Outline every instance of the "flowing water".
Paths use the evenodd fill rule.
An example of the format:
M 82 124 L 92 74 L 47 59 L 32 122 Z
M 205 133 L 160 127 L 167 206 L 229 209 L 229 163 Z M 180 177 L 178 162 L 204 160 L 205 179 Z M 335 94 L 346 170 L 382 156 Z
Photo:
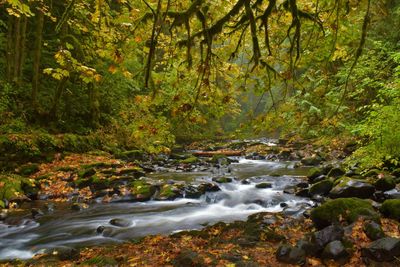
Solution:
M 0 223 L 0 259 L 28 258 L 47 249 L 63 246 L 71 246 L 78 247 L 121 242 L 145 236 L 151 234 L 167 234 L 183 230 L 196 229 L 221 221 L 230 222 L 237 220 L 245 220 L 249 215 L 259 212 L 279 212 L 284 209 L 293 216 L 298 215 L 313 204 L 309 199 L 297 197 L 283 192 L 284 189 L 301 182 L 307 169 L 293 167 L 294 162 L 272 162 L 260 160 L 250 160 L 240 159 L 238 163 L 229 165 L 229 171 L 236 179 L 232 183 L 220 184 L 221 191 L 208 193 L 197 199 L 182 198 L 171 201 L 155 201 L 128 203 L 93 204 L 87 209 L 79 212 L 70 210 L 68 206 L 60 204 L 56 204 L 54 211 L 36 220 L 21 216 L 15 223 Z M 190 181 L 210 181 L 220 170 L 212 172 L 192 173 L 172 173 L 154 174 L 153 178 L 160 178 Z M 117 227 L 110 224 L 110 219 L 120 218 L 129 221 L 130 226 L 124 227 Z M 257 189 L 255 185 L 262 182 L 270 182 L 273 188 Z M 98 226 L 104 226 L 104 230 L 101 234 L 97 233 Z M 41 206 L 41 202 L 36 202 L 31 205 Z M 246 184 L 241 182 L 246 179 Z

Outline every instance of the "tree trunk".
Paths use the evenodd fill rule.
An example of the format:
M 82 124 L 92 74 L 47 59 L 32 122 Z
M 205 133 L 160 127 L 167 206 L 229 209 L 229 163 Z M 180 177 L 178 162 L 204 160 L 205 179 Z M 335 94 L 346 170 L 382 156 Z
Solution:
M 18 63 L 18 67 L 17 80 L 19 84 L 22 81 L 23 77 L 23 71 L 26 53 L 26 39 L 27 21 L 28 21 L 26 16 L 22 16 L 24 17 L 21 17 L 21 33 L 20 31 L 21 36 L 20 43 L 16 45 L 20 46 L 19 47 L 20 55 Z
M 14 32 L 13 27 L 14 29 L 14 16 L 9 15 L 8 24 L 7 39 L 6 58 L 6 74 L 7 80 L 8 82 L 12 82 L 13 78 L 13 73 L 14 65 L 13 67 L 14 53 L 14 44 L 13 40 Z
M 18 83 L 18 79 L 17 79 L 19 72 L 19 65 L 21 53 L 20 49 L 21 35 L 21 18 L 16 17 L 14 20 L 15 21 L 14 26 L 14 31 L 15 29 L 14 36 L 14 44 L 15 54 L 14 52 L 13 66 L 14 66 L 12 78 L 13 82 Z
M 39 80 L 40 76 L 40 65 L 42 49 L 42 45 L 44 20 L 44 14 L 42 10 L 38 10 L 37 15 L 37 22 L 35 35 L 36 37 L 34 49 L 33 73 L 32 86 L 31 99 L 34 110 L 37 110 L 38 104 Z
M 59 83 L 58 87 L 57 87 L 53 102 L 53 105 L 50 111 L 50 118 L 54 120 L 55 119 L 57 118 L 57 114 L 60 100 L 63 92 L 66 86 L 68 79 L 67 77 L 64 77 Z
M 98 96 L 98 92 L 96 89 L 94 84 L 93 83 L 89 83 L 91 84 L 88 84 L 88 91 L 90 103 L 91 122 L 94 127 L 96 127 L 99 125 L 100 113 Z

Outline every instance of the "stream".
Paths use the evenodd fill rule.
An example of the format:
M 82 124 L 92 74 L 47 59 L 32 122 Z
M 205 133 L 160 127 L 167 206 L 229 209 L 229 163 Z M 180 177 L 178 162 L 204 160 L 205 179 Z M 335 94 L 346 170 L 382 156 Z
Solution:
M 303 181 L 308 168 L 304 167 L 294 168 L 295 162 L 275 162 L 263 160 L 249 160 L 240 157 L 237 163 L 229 164 L 229 170 L 232 176 L 236 178 L 230 183 L 218 184 L 221 190 L 217 192 L 209 192 L 197 199 L 181 198 L 169 201 L 125 202 L 104 204 L 100 203 L 92 203 L 88 209 L 80 211 L 71 211 L 69 204 L 54 203 L 54 210 L 35 220 L 28 214 L 20 214 L 0 223 L 0 259 L 28 259 L 49 249 L 65 246 L 82 247 L 122 242 L 153 234 L 168 234 L 184 230 L 199 229 L 217 222 L 231 222 L 237 220 L 246 220 L 249 215 L 260 212 L 282 212 L 292 216 L 298 216 L 313 205 L 312 200 L 284 193 L 284 189 L 292 187 Z M 210 181 L 215 176 L 217 171 L 203 172 L 165 172 L 149 174 L 148 177 L 156 179 L 180 180 L 196 182 Z M 130 225 L 123 227 L 118 227 L 110 224 L 111 219 L 122 219 Z M 35 201 L 30 203 L 31 207 L 43 207 L 45 201 Z M 271 183 L 271 188 L 256 188 L 257 183 Z M 103 228 L 102 233 L 98 231 L 99 225 Z

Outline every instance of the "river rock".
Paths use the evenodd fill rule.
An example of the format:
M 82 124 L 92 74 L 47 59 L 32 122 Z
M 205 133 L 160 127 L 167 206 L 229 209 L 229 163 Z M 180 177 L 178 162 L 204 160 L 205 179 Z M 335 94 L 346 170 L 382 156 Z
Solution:
M 38 208 L 32 208 L 31 210 L 31 214 L 33 218 L 36 218 L 44 215 L 43 211 Z
M 303 165 L 310 166 L 315 166 L 319 165 L 322 161 L 322 160 L 323 159 L 318 156 L 313 156 L 311 157 L 306 157 L 302 159 L 301 158 L 301 162 Z
M 328 177 L 325 175 L 321 175 L 317 177 L 311 182 L 313 183 L 317 183 L 327 179 Z
M 387 217 L 400 221 L 400 199 L 390 199 L 385 201 L 384 201 L 380 209 L 381 213 Z
M 342 239 L 344 235 L 344 228 L 338 225 L 331 225 L 319 231 L 314 232 L 311 236 L 311 241 L 321 250 L 329 243 L 333 241 L 337 241 Z
M 375 261 L 383 262 L 386 261 L 391 261 L 395 260 L 395 257 L 399 257 L 400 255 L 400 239 L 398 238 L 388 237 L 384 237 L 373 242 L 367 247 L 366 248 L 362 248 L 361 252 L 363 257 L 366 257 Z
M 375 191 L 375 187 L 372 185 L 364 181 L 353 179 L 347 177 L 343 177 L 334 183 L 336 184 L 330 192 L 329 196 L 332 198 L 350 198 L 352 197 L 363 198 L 363 199 L 372 197 L 372 196 Z
M 8 216 L 8 215 L 7 211 L 3 210 L 0 210 L 0 220 L 5 220 Z
M 382 228 L 378 223 L 371 221 L 366 221 L 363 228 L 365 235 L 366 233 L 367 237 L 374 241 L 382 238 L 385 237 L 385 234 Z
M 383 191 L 387 191 L 395 188 L 396 187 L 396 183 L 394 179 L 394 177 L 386 175 L 386 176 L 379 178 L 374 184 L 376 190 Z
M 316 167 L 311 168 L 308 172 L 308 173 L 307 177 L 310 182 L 313 182 L 314 179 L 320 176 L 325 174 L 322 168 Z
M 216 192 L 221 190 L 218 185 L 217 185 L 213 183 L 209 183 L 205 182 L 207 183 L 201 183 L 198 187 L 199 191 L 203 193 L 204 194 L 206 192 Z
M 202 256 L 196 252 L 188 249 L 184 249 L 172 260 L 173 266 L 178 267 L 184 267 L 191 266 L 196 267 L 207 266 Z
M 75 260 L 79 259 L 80 253 L 79 249 L 75 248 L 68 247 L 64 246 L 60 246 L 52 249 L 46 253 L 48 254 L 56 256 L 59 260 L 63 261 L 70 260 Z
M 338 199 L 330 200 L 324 203 L 320 207 L 314 208 L 311 212 L 311 218 L 317 228 L 321 229 L 334 223 L 339 222 L 344 219 L 349 223 L 351 223 L 355 221 L 361 216 L 375 221 L 379 220 L 379 216 L 374 210 L 370 202 L 369 201 L 356 198 L 340 198 Z
M 331 259 L 339 262 L 343 264 L 345 262 L 349 259 L 350 255 L 348 251 L 346 249 L 341 241 L 337 240 L 336 240 L 327 244 L 322 253 L 321 257 L 323 260 L 327 259 Z
M 187 185 L 189 186 L 185 186 L 184 191 L 185 197 L 188 198 L 192 198 L 196 199 L 200 197 L 203 193 L 204 192 L 200 191 L 198 186 Z
M 395 188 L 396 189 L 394 189 L 387 191 L 384 192 L 384 195 L 386 199 L 400 199 L 400 192 L 399 190 Z
M 297 247 L 305 251 L 306 255 L 317 257 L 315 256 L 319 256 L 319 252 L 321 248 L 317 245 L 309 240 L 309 238 L 303 238 L 298 241 L 296 245 Z
M 272 188 L 272 184 L 271 183 L 263 182 L 261 183 L 256 184 L 256 185 L 255 187 L 259 189 L 261 189 Z
M 289 245 L 281 245 L 278 249 L 276 253 L 276 257 L 278 261 L 290 264 L 304 265 L 306 259 L 305 254 L 306 256 L 305 251 L 300 248 L 296 247 L 293 247 Z
M 230 183 L 234 180 L 232 178 L 228 177 L 216 177 L 212 178 L 212 181 L 219 183 Z
M 87 204 L 83 203 L 74 203 L 71 205 L 71 209 L 76 211 L 80 211 L 88 208 L 89 206 Z
M 301 197 L 310 197 L 309 189 L 305 188 L 301 189 L 295 192 L 295 195 Z
M 340 177 L 344 175 L 346 174 L 344 173 L 346 173 L 344 169 L 340 167 L 334 167 L 327 173 L 328 177 Z
M 127 227 L 133 224 L 132 223 L 132 222 L 128 220 L 120 218 L 114 218 L 116 219 L 111 219 L 109 223 L 112 225 L 119 227 Z
M 309 194 L 313 196 L 314 195 L 327 195 L 330 191 L 332 189 L 333 183 L 331 180 L 327 179 L 316 183 L 311 186 L 309 190 Z

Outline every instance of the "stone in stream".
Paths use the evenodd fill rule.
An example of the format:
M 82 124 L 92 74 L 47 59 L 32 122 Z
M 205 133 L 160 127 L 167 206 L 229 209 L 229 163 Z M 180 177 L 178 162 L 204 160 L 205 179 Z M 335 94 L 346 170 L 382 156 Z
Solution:
M 87 204 L 83 203 L 74 203 L 71 205 L 71 209 L 76 211 L 80 211 L 88 208 L 89 206 Z
M 43 211 L 38 208 L 32 208 L 31 211 L 32 218 L 36 218 L 44 215 Z
M 350 256 L 349 252 L 346 249 L 341 241 L 337 240 L 336 240 L 327 244 L 322 253 L 321 258 L 324 260 L 334 260 L 342 264 L 349 260 Z
M 221 190 L 218 185 L 217 185 L 213 183 L 209 183 L 205 182 L 207 183 L 203 183 L 198 186 L 198 190 L 204 194 L 206 192 L 216 192 Z
M 281 245 L 278 249 L 276 253 L 276 257 L 278 261 L 290 264 L 294 264 L 301 265 L 305 264 L 306 259 L 305 254 L 306 256 L 305 251 L 297 247 L 293 247 L 289 245 L 285 244 L 287 245 Z
M 363 229 L 364 233 L 368 236 L 367 237 L 374 241 L 379 239 L 385 237 L 385 234 L 381 226 L 377 223 L 372 221 L 367 221 L 369 222 L 365 222 Z
M 109 223 L 112 225 L 119 227 L 128 227 L 132 225 L 132 222 L 128 220 L 120 218 L 114 218 L 116 219 L 111 219 Z
M 378 262 L 392 261 L 396 259 L 396 258 L 400 256 L 400 239 L 398 238 L 388 237 L 384 237 L 373 242 L 367 247 L 366 248 L 362 248 L 361 253 L 362 251 L 362 256 Z
M 394 179 L 394 177 L 386 175 L 387 176 L 382 177 L 375 181 L 374 185 L 376 189 L 376 190 L 381 191 L 387 191 L 395 188 L 396 187 L 396 183 Z
M 320 176 L 325 174 L 322 168 L 314 167 L 312 168 L 308 171 L 308 175 L 307 176 L 309 181 L 312 182 L 313 182 L 314 179 Z
M 340 177 L 346 174 L 345 170 L 340 167 L 333 167 L 327 174 L 328 177 L 333 177 L 335 178 Z
M 372 197 L 372 196 L 375 191 L 375 187 L 369 183 L 361 180 L 353 179 L 347 177 L 343 177 L 336 181 L 335 180 L 335 185 L 331 191 L 330 192 L 329 196 L 332 198 L 348 198 L 353 197 L 362 198 L 364 199 Z
M 272 184 L 271 183 L 263 182 L 261 183 L 256 184 L 256 185 L 255 187 L 259 189 L 261 189 L 272 188 Z
M 212 181 L 219 183 L 230 183 L 234 180 L 232 178 L 228 177 L 216 177 L 212 178 Z
M 309 194 L 312 196 L 317 195 L 327 195 L 330 191 L 332 189 L 333 183 L 331 180 L 327 179 L 316 183 L 311 186 L 309 190 Z
M 319 165 L 322 161 L 322 158 L 318 156 L 314 156 L 310 157 L 306 157 L 302 159 L 301 158 L 301 162 L 303 165 L 310 166 L 315 166 Z

